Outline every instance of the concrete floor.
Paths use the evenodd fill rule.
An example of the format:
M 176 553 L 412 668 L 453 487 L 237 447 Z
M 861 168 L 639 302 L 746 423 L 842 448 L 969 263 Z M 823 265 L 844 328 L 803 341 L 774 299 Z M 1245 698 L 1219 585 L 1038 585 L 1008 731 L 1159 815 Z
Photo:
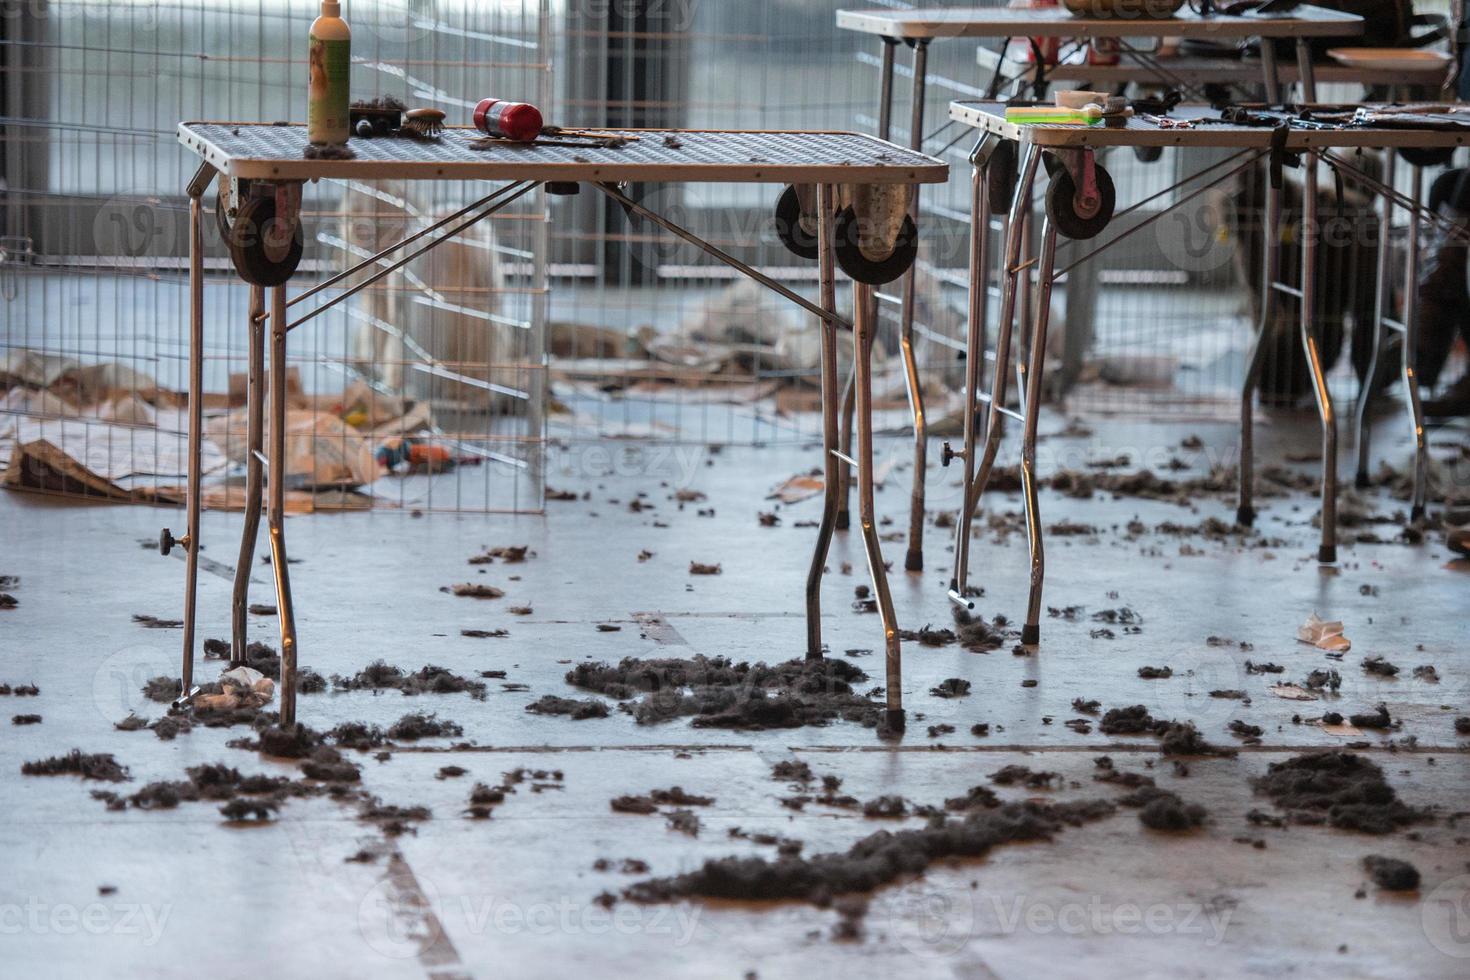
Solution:
M 1100 610 L 1127 604 L 1143 616 L 1142 632 L 1094 639 L 1090 619 L 1047 618 L 1035 656 L 905 646 L 908 735 L 893 744 L 854 724 L 759 733 L 638 725 L 623 713 L 583 722 L 525 712 L 543 694 L 576 695 L 561 678 L 572 662 L 698 653 L 775 661 L 803 653 L 802 588 L 819 500 L 781 508 L 781 527 L 757 526 L 771 486 L 818 461 L 799 447 L 709 450 L 616 443 L 561 455 L 552 485 L 591 493 L 590 501 L 552 502 L 545 518 L 365 513 L 292 518 L 287 525 L 304 666 L 347 674 L 380 657 L 410 670 L 429 662 L 463 673 L 502 668 L 521 691 L 491 680 L 489 696 L 334 693 L 301 697 L 301 719 L 320 729 L 350 719 L 385 723 L 421 707 L 461 723 L 467 747 L 436 739 L 361 762 L 365 787 L 392 803 L 429 805 L 434 818 L 392 840 L 327 798 L 292 801 L 262 827 L 228 826 L 208 802 L 160 812 L 108 812 L 75 777 L 21 777 L 21 763 L 74 748 L 115 753 L 138 785 L 208 762 L 295 776 L 295 766 L 224 745 L 240 731 L 199 728 L 170 742 L 112 729 L 131 710 L 160 714 L 137 690 L 148 676 L 177 672 L 178 631 L 138 628 L 130 614 L 180 615 L 182 566 L 138 546 L 183 517 L 142 507 L 78 506 L 13 493 L 0 495 L 0 574 L 20 575 L 19 608 L 0 612 L 0 682 L 39 684 L 39 697 L 4 699 L 5 707 L 45 718 L 0 739 L 2 956 L 7 975 L 209 976 L 563 976 L 578 972 L 715 977 L 938 975 L 973 977 L 1464 977 L 1470 970 L 1470 845 L 1451 815 L 1466 808 L 1470 747 L 1451 722 L 1470 710 L 1464 598 L 1470 563 L 1452 560 L 1436 534 L 1425 545 L 1350 545 L 1337 569 L 1317 567 L 1309 497 L 1267 499 L 1261 529 L 1280 546 L 1244 547 L 1203 538 L 1127 537 L 1122 525 L 1232 517 L 1230 501 L 1206 498 L 1190 509 L 1152 501 L 1043 497 L 1043 518 L 1101 525 L 1102 535 L 1050 539 L 1047 604 Z M 834 940 L 835 912 L 799 903 L 594 904 L 641 876 L 593 870 L 596 859 L 643 858 L 661 876 L 722 855 L 772 852 L 726 833 L 733 826 L 803 839 L 807 855 L 840 849 L 878 829 L 917 825 L 813 805 L 798 813 L 781 806 L 771 763 L 799 758 L 861 800 L 886 792 L 938 804 L 1012 762 L 1063 773 L 1062 789 L 996 788 L 1003 798 L 1092 799 L 1119 795 L 1089 778 L 1100 753 L 1141 771 L 1211 811 L 1203 830 L 1179 837 L 1145 830 L 1130 809 L 1041 843 L 998 848 L 982 860 L 950 863 L 875 893 L 860 941 Z M 1404 799 L 1440 815 L 1411 834 L 1373 837 L 1319 827 L 1263 828 L 1247 823 L 1251 777 L 1301 749 L 1341 746 L 1349 740 L 1290 718 L 1369 708 L 1382 700 L 1403 729 L 1358 735 Z M 1265 728 L 1263 743 L 1232 758 L 1196 759 L 1181 779 L 1149 739 L 1076 734 L 1064 726 L 1077 696 L 1195 722 L 1211 742 L 1238 745 L 1225 726 L 1236 717 Z M 1229 426 L 1167 427 L 1093 421 L 1095 435 L 1045 440 L 1043 470 L 1127 452 L 1139 463 L 1178 455 L 1201 468 L 1235 451 Z M 849 608 L 863 569 L 860 541 L 849 533 L 834 541 L 822 620 L 830 649 L 882 648 L 877 618 Z M 986 535 L 974 549 L 982 611 L 1020 617 L 1025 602 L 1025 538 Z M 892 577 L 901 626 L 948 623 L 949 530 L 929 528 L 927 571 Z M 663 818 L 610 813 L 609 798 L 674 785 L 716 797 L 697 839 L 666 828 Z M 562 770 L 562 788 L 512 794 L 488 822 L 463 817 L 469 786 L 520 766 Z M 1245 660 L 1280 662 L 1292 681 L 1321 665 L 1340 668 L 1344 685 L 1331 706 L 1279 700 L 1266 689 L 1281 677 L 1246 674 Z M 1412 860 L 1424 875 L 1419 892 L 1395 896 L 1368 885 L 1359 862 L 1375 852 Z M 1311 611 L 1345 622 L 1353 650 L 1337 665 L 1293 637 Z M 227 635 L 229 569 L 201 574 L 202 636 Z M 239 515 L 205 515 L 205 558 L 233 563 Z M 1264 429 L 1263 457 L 1316 445 L 1308 429 L 1282 420 Z M 896 468 L 878 502 L 889 532 L 906 523 L 908 472 Z M 529 544 L 536 556 L 521 565 L 466 566 L 483 545 Z M 934 513 L 954 507 L 956 471 L 933 469 L 929 504 Z M 454 598 L 438 588 L 473 579 L 505 587 L 501 601 Z M 941 701 L 927 691 L 952 675 L 973 681 L 972 697 Z M 1358 661 L 1379 653 L 1404 668 L 1396 680 L 1364 674 Z M 464 627 L 508 628 L 509 639 L 465 639 Z M 723 575 L 691 578 L 689 561 L 720 562 Z M 669 497 L 684 486 L 710 495 L 681 509 Z M 273 619 L 254 617 L 251 635 L 275 644 Z M 1172 679 L 1140 680 L 1137 667 L 1168 664 Z M 1463 432 L 1439 435 L 1439 457 L 1464 444 Z M 268 566 L 259 566 L 257 600 L 272 602 Z M 1217 688 L 1246 689 L 1250 703 L 1208 697 Z M 1438 685 L 1409 676 L 1419 663 L 1438 667 Z M 1203 435 L 1205 451 L 1178 450 L 1186 432 Z M 641 489 L 655 509 L 632 513 L 626 504 Z M 471 771 L 461 779 L 434 778 L 451 761 Z M 880 655 L 855 659 L 881 684 Z M 995 495 L 995 510 L 1019 510 L 1018 495 Z M 381 855 L 370 864 L 343 861 L 363 847 Z M 927 725 L 953 723 L 956 733 L 930 739 Z M 1403 462 L 1387 428 L 1380 451 Z M 903 457 L 906 440 L 893 439 L 881 451 Z

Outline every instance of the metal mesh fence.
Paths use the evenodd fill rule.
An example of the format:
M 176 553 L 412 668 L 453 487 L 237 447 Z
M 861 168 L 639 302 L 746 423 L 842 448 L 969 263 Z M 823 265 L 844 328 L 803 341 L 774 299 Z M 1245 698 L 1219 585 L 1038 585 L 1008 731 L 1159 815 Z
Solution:
M 320 5 L 309 0 L 84 2 L 54 0 L 5 5 L 4 225 L 0 338 L 5 400 L 0 405 L 0 446 L 11 485 L 123 499 L 174 501 L 181 497 L 188 324 L 186 183 L 199 161 L 176 143 L 175 127 L 180 120 L 298 120 L 304 117 L 306 38 Z M 542 506 L 546 224 L 539 192 L 291 332 L 288 505 L 299 510 L 382 508 L 534 511 Z M 550 99 L 550 4 L 544 0 L 358 2 L 346 5 L 353 33 L 352 98 L 395 97 L 411 107 L 438 107 L 458 121 L 481 96 L 510 91 L 541 103 Z M 306 258 L 291 285 L 293 295 L 488 192 L 479 182 L 320 182 L 306 185 L 303 201 Z M 217 229 L 212 192 L 205 195 L 207 506 L 241 506 L 248 288 L 234 275 Z M 432 448 L 418 465 L 397 461 L 404 443 Z
M 291 349 L 305 454 L 348 463 L 407 433 L 444 446 L 459 463 L 454 472 L 386 475 L 363 463 L 371 501 L 341 490 L 347 479 L 305 480 L 299 506 L 526 510 L 541 506 L 540 460 L 575 440 L 624 436 L 719 444 L 809 440 L 817 437 L 817 343 L 812 316 L 585 190 L 573 197 L 530 197 L 483 225 L 489 233 L 443 249 L 293 333 Z M 195 163 L 174 141 L 177 120 L 299 118 L 309 1 L 33 2 L 5 7 L 3 236 L 0 240 L 0 349 L 5 357 L 0 449 L 12 459 L 49 424 L 106 474 L 78 485 L 42 466 L 38 482 L 104 495 L 171 500 L 177 496 L 186 356 L 186 204 L 180 192 Z M 550 0 L 357 2 L 345 10 L 354 32 L 353 94 L 442 108 L 458 123 L 481 95 L 533 100 L 560 126 L 877 130 L 881 41 L 834 27 L 840 0 L 602 2 Z M 1259 176 L 1241 173 L 1068 273 L 1054 294 L 1053 363 L 1066 408 L 1158 417 L 1231 416 L 1253 320 L 1248 236 L 1258 222 Z M 942 38 L 929 47 L 922 148 L 953 166 L 949 184 L 923 188 L 915 332 L 933 435 L 957 428 L 969 232 L 968 156 L 976 134 L 948 121 L 949 100 L 984 96 L 995 74 L 997 43 Z M 297 283 L 304 287 L 487 192 L 485 185 L 459 182 L 322 184 L 307 186 L 308 257 Z M 651 184 L 628 192 L 814 300 L 816 266 L 784 251 L 771 226 L 778 185 Z M 207 229 L 207 391 L 218 456 L 213 476 L 229 486 L 244 454 L 237 414 L 244 366 L 246 291 L 230 272 L 211 219 Z M 1147 164 L 1122 151 L 1105 157 L 1123 207 L 1227 156 L 1169 151 Z M 1362 306 L 1346 295 L 1372 281 L 1373 251 L 1352 248 L 1331 257 L 1332 295 L 1343 300 L 1333 390 L 1348 399 L 1356 388 L 1348 341 Z M 877 366 L 878 423 L 897 430 L 909 418 L 897 352 L 897 303 L 884 300 Z M 910 143 L 911 49 L 898 47 L 891 139 Z M 1004 77 L 1026 73 L 1026 46 L 1011 44 L 999 69 Z M 1116 228 L 1147 220 L 1190 189 L 1157 197 Z M 1364 215 L 1363 238 L 1402 248 Z M 1357 97 L 1358 88 L 1324 90 L 1325 99 Z M 1059 266 L 1087 250 L 1064 246 Z

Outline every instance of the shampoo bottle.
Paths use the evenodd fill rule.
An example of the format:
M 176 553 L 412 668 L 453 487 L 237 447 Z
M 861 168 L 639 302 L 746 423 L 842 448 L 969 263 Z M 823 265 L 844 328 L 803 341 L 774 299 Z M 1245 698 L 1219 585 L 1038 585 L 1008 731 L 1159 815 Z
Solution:
M 341 145 L 347 142 L 349 134 L 350 42 L 350 29 L 340 15 L 341 6 L 338 0 L 322 0 L 321 14 L 311 25 L 309 37 L 309 90 L 307 120 L 309 142 L 316 145 Z

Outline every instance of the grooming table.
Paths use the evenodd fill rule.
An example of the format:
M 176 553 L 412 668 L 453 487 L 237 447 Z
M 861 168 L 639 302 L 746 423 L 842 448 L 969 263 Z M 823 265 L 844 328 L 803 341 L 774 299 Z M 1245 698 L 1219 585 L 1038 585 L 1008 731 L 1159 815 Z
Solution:
M 1323 162 L 1382 196 L 1384 229 L 1390 227 L 1395 206 L 1408 210 L 1410 239 L 1406 262 L 1409 283 L 1416 278 L 1422 168 L 1413 167 L 1413 194 L 1405 198 L 1393 190 L 1393 153 L 1381 183 L 1357 170 L 1332 151 L 1346 148 L 1423 149 L 1460 146 L 1470 140 L 1470 128 L 1459 132 L 1378 126 L 1341 129 L 1288 129 L 1278 138 L 1272 128 L 1219 123 L 1217 111 L 1203 106 L 1178 106 L 1171 119 L 1217 121 L 1192 128 L 1163 128 L 1136 117 L 1123 126 L 1018 125 L 1004 120 L 1005 104 L 996 102 L 953 102 L 950 118 L 982 132 L 972 158 L 972 215 L 964 449 L 955 453 L 946 444 L 943 461 L 962 458 L 962 508 L 957 524 L 951 601 L 972 610 L 967 583 L 971 523 L 992 468 L 1006 417 L 1023 425 L 1022 476 L 1030 557 L 1030 592 L 1022 642 L 1038 642 L 1044 555 L 1036 488 L 1035 449 L 1052 286 L 1058 277 L 1263 157 L 1273 169 L 1267 187 L 1261 324 L 1253 340 L 1241 401 L 1241 447 L 1238 522 L 1253 522 L 1252 408 L 1267 349 L 1261 335 L 1272 325 L 1277 294 L 1286 294 L 1299 302 L 1301 339 L 1311 374 L 1323 439 L 1321 563 L 1336 562 L 1337 425 L 1310 315 L 1315 304 L 1317 233 L 1302 234 L 1300 288 L 1280 282 L 1282 207 L 1279 169 L 1286 153 L 1306 156 L 1301 227 L 1317 230 L 1317 164 Z M 1086 203 L 1086 189 L 1100 190 L 1104 172 L 1094 159 L 1096 149 L 1119 146 L 1163 146 L 1236 149 L 1240 152 L 1114 215 L 1110 203 L 1087 237 L 1101 233 L 1110 219 L 1174 192 L 1205 175 L 1235 165 L 1148 218 L 1056 269 L 1058 223 L 1075 228 Z M 1024 335 L 1029 355 L 1015 366 L 1021 391 L 1019 412 L 1005 406 L 1012 328 L 1020 282 L 1030 261 L 1023 261 L 1022 244 L 1037 168 L 1044 155 L 1054 163 L 1041 236 L 1034 321 Z M 993 379 L 989 393 L 980 392 L 980 365 L 985 356 L 990 265 L 986 253 L 993 187 L 996 151 L 1004 142 L 1019 148 L 1020 161 L 1004 229 L 1003 276 Z M 1367 377 L 1374 378 L 1384 328 L 1404 333 L 1402 369 L 1415 448 L 1413 520 L 1424 516 L 1426 446 L 1414 367 L 1416 343 L 1412 297 L 1401 321 L 1383 315 L 1388 291 L 1388 248 L 1380 248 L 1375 280 L 1377 296 L 1373 361 Z M 1366 436 L 1363 420 L 1370 383 L 1358 403 L 1359 440 Z M 981 450 L 978 415 L 980 402 L 989 403 Z
M 1264 69 L 1260 59 L 1183 55 L 1161 57 L 1151 54 L 1146 61 L 1136 52 L 1124 50 L 1117 64 L 1094 64 L 1083 62 L 1065 62 L 1047 65 L 1043 74 L 1045 80 L 1055 83 L 1097 85 L 1108 87 L 1130 84 L 1148 84 L 1194 89 L 1208 84 L 1247 86 L 1261 83 Z M 1331 63 L 1318 63 L 1313 66 L 1314 81 L 1321 84 L 1354 84 L 1437 90 L 1445 84 L 1451 74 L 1452 64 L 1428 65 L 1410 70 L 1354 67 Z M 1289 86 L 1301 81 L 1299 66 L 1287 62 L 1276 67 L 1278 84 Z M 981 45 L 977 50 L 976 62 L 982 70 L 994 70 L 1003 56 Z M 1033 83 L 1038 75 L 1034 63 L 1014 79 L 1018 82 Z
M 1187 9 L 1170 18 L 1091 18 L 1074 16 L 1063 7 L 1014 8 L 852 9 L 836 11 L 837 28 L 878 36 L 882 43 L 877 135 L 885 141 L 890 138 L 896 46 L 901 42 L 913 49 L 910 148 L 922 151 L 928 44 L 940 38 L 1112 38 L 1125 50 L 1133 50 L 1125 39 L 1178 37 L 1232 40 L 1255 38 L 1294 38 L 1305 101 L 1311 101 L 1316 93 L 1309 42 L 1315 38 L 1360 35 L 1364 21 L 1358 16 L 1303 4 L 1282 15 L 1256 16 L 1197 15 Z M 915 462 L 905 569 L 922 570 L 927 432 L 924 408 L 913 344 L 914 277 L 912 270 L 904 276 L 899 304 L 900 342 L 913 421 Z M 1275 50 L 1266 43 L 1261 62 L 1268 100 L 1278 99 L 1279 85 Z M 844 399 L 843 442 L 847 445 L 853 401 L 850 395 Z M 845 483 L 840 493 L 839 527 L 845 526 L 847 492 Z M 918 194 L 911 205 L 917 221 Z
M 885 635 L 887 723 L 902 728 L 899 639 L 874 517 L 870 359 L 876 321 L 870 314 L 873 284 L 854 278 L 855 319 L 850 324 L 835 312 L 835 268 L 871 280 L 900 255 L 898 232 L 915 185 L 945 181 L 949 167 L 939 161 L 862 134 L 834 132 L 755 132 L 654 130 L 603 131 L 635 139 L 616 146 L 559 136 L 560 145 L 484 141 L 474 130 L 450 127 L 437 140 L 352 139 L 353 160 L 307 159 L 304 125 L 186 122 L 178 125 L 178 141 L 203 160 L 190 185 L 190 278 L 189 463 L 186 535 L 176 542 L 187 550 L 181 702 L 192 697 L 196 590 L 201 500 L 203 277 L 202 197 L 216 178 L 227 183 L 236 216 L 229 232 L 232 251 L 257 262 L 270 286 L 251 282 L 246 519 L 234 582 L 231 661 L 244 662 L 245 612 L 260 510 L 264 466 L 273 474 L 284 467 L 287 332 L 546 183 L 559 193 L 574 192 L 571 181 L 596 188 L 631 214 L 650 221 L 816 315 L 820 324 L 825 496 L 823 515 L 806 585 L 807 657 L 821 658 L 820 585 L 836 517 L 838 461 L 857 467 L 863 538 Z M 505 185 L 459 211 L 288 299 L 286 285 L 301 251 L 281 242 L 299 238 L 300 182 L 320 178 L 502 181 Z M 813 240 L 820 271 L 820 300 L 815 304 L 626 195 L 624 184 L 664 181 L 790 184 L 789 199 L 800 199 L 800 222 Z M 295 676 L 299 658 L 284 534 L 284 480 L 271 479 L 267 515 L 281 638 L 280 724 L 295 723 Z M 853 332 L 858 448 L 851 456 L 838 451 L 837 330 Z M 290 320 L 287 310 L 411 244 L 414 250 Z M 271 333 L 269 448 L 262 457 L 265 324 Z M 247 213 L 277 220 L 260 220 L 259 246 L 236 231 Z M 166 552 L 176 541 L 164 530 L 161 545 Z M 270 313 L 265 310 L 265 288 L 272 289 Z M 271 237 L 277 222 L 290 233 Z

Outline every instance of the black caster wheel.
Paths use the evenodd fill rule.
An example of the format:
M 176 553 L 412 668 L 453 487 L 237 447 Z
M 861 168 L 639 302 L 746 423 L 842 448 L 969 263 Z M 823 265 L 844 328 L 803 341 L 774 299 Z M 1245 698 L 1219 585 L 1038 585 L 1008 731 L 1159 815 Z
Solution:
M 985 178 L 986 189 L 992 215 L 1005 215 L 1009 213 L 1013 198 L 1017 179 L 1017 158 L 1016 143 L 1006 140 L 1000 143 L 993 152 L 988 162 Z
M 1455 147 L 1438 147 L 1434 148 L 1405 146 L 1398 149 L 1399 157 L 1412 166 L 1421 167 L 1436 167 L 1448 165 L 1452 160 Z
M 838 212 L 835 225 L 836 236 L 835 255 L 836 263 L 852 280 L 869 285 L 883 285 L 900 277 L 910 268 L 916 258 L 918 247 L 917 231 L 911 216 L 905 215 L 889 257 L 878 262 L 866 257 L 859 248 L 859 220 L 850 206 Z
M 304 251 L 301 225 L 297 220 L 289 230 L 276 220 L 274 197 L 252 197 L 239 207 L 226 239 L 231 259 L 239 276 L 249 284 L 264 287 L 276 287 L 286 283 L 299 266 Z M 278 251 L 287 235 L 285 255 L 273 259 L 269 253 Z M 277 247 L 268 249 L 268 244 Z
M 1073 240 L 1086 240 L 1094 237 L 1104 230 L 1113 215 L 1115 206 L 1115 190 L 1109 174 L 1100 166 L 1094 166 L 1099 201 L 1096 207 L 1088 214 L 1078 213 L 1073 177 L 1064 167 L 1053 174 L 1046 193 L 1046 213 L 1060 235 Z
M 1053 177 L 1058 171 L 1066 169 L 1059 157 L 1052 153 L 1042 152 L 1042 163 L 1045 170 L 1049 177 Z
M 1133 152 L 1135 157 L 1139 162 L 1146 163 L 1153 163 L 1158 161 L 1162 157 L 1164 148 L 1161 146 L 1145 146 L 1139 145 L 1133 147 Z
M 803 225 L 799 199 L 795 187 L 788 185 L 778 199 L 775 211 L 776 232 L 781 241 L 790 252 L 799 257 L 815 261 L 818 257 L 818 238 L 815 232 L 809 232 Z

